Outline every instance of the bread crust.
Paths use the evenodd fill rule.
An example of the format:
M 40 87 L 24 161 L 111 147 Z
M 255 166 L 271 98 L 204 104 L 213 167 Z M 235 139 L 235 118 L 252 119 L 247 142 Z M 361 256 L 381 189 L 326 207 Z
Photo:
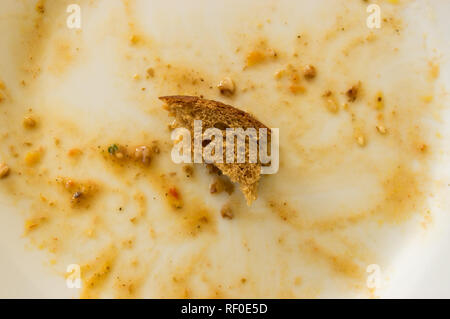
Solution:
M 258 131 L 261 127 L 267 129 L 268 139 L 270 142 L 270 129 L 250 114 L 234 107 L 217 101 L 205 99 L 194 96 L 188 96 L 177 95 L 173 96 L 163 96 L 158 98 L 166 103 L 166 108 L 171 116 L 175 117 L 177 126 L 188 128 L 193 134 L 193 124 L 194 120 L 202 120 L 203 129 L 214 127 L 219 123 L 223 125 L 222 129 L 228 128 L 254 128 Z M 218 168 L 234 182 L 239 183 L 241 191 L 243 192 L 249 206 L 257 197 L 257 188 L 260 177 L 261 163 L 213 163 Z
M 255 118 L 254 116 L 246 112 L 227 104 L 218 101 L 205 99 L 195 96 L 190 96 L 176 95 L 172 96 L 163 96 L 158 98 L 170 105 L 177 103 L 179 103 L 185 106 L 191 105 L 193 107 L 209 108 L 215 112 L 221 113 L 225 113 L 231 119 L 239 119 L 238 125 L 231 127 L 241 127 L 245 129 L 251 127 L 256 129 L 263 128 L 267 128 L 270 134 L 270 131 L 267 126 L 266 126 Z

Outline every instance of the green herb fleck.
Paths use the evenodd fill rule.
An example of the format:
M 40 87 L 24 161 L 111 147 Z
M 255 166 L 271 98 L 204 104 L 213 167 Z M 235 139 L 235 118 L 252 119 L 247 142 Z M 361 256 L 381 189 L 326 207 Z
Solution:
M 114 144 L 108 147 L 108 153 L 112 154 L 113 155 L 117 152 L 119 148 L 118 147 L 116 144 Z

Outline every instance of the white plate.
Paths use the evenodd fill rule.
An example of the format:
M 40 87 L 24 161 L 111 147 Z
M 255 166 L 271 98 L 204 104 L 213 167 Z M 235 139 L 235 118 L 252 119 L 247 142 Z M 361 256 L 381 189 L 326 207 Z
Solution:
M 165 114 L 158 112 L 157 95 L 189 93 L 204 94 L 212 98 L 221 98 L 217 91 L 202 86 L 177 88 L 174 82 L 193 80 L 180 70 L 203 69 L 217 82 L 225 72 L 236 74 L 239 89 L 249 86 L 242 70 L 244 51 L 260 37 L 267 40 L 281 51 L 281 61 L 291 54 L 296 32 L 313 34 L 323 29 L 332 31 L 334 21 L 320 18 L 345 16 L 346 6 L 350 12 L 360 12 L 363 22 L 369 14 L 359 2 L 351 4 L 337 1 L 226 1 L 135 1 L 81 1 L 81 30 L 71 29 L 66 25 L 68 2 L 48 3 L 42 21 L 35 9 L 36 1 L 3 1 L 0 16 L 0 77 L 8 86 L 9 96 L 17 99 L 6 103 L 27 103 L 37 111 L 50 110 L 70 120 L 81 114 L 85 132 L 108 129 L 111 122 L 117 133 L 104 133 L 118 139 L 133 127 L 152 132 L 166 129 Z M 436 86 L 442 108 L 434 118 L 440 134 L 440 146 L 433 150 L 433 180 L 427 192 L 432 193 L 427 205 L 432 215 L 424 231 L 418 218 L 385 231 L 373 231 L 364 240 L 379 256 L 366 264 L 381 264 L 380 287 L 374 291 L 357 292 L 340 286 L 354 285 L 354 281 L 335 279 L 333 272 L 317 270 L 300 276 L 311 289 L 286 291 L 296 284 L 286 282 L 299 262 L 298 269 L 304 271 L 315 268 L 314 262 L 291 258 L 283 262 L 283 258 L 296 252 L 276 254 L 277 250 L 267 241 L 273 233 L 293 231 L 282 225 L 259 224 L 259 214 L 264 214 L 264 203 L 258 201 L 251 212 L 252 220 L 234 228 L 220 220 L 218 228 L 223 240 L 240 247 L 240 240 L 258 245 L 247 259 L 239 247 L 230 259 L 248 269 L 253 269 L 255 260 L 264 274 L 264 269 L 273 272 L 250 279 L 251 288 L 241 288 L 235 297 L 346 297 L 350 296 L 403 297 L 450 297 L 450 231 L 449 201 L 450 169 L 450 117 L 448 89 L 450 85 L 450 42 L 449 29 L 450 3 L 446 1 L 401 1 L 404 5 L 402 31 L 407 39 L 405 48 L 416 49 L 404 63 L 411 63 L 411 73 L 417 72 L 416 63 L 426 65 L 426 59 L 439 61 L 440 75 Z M 31 200 L 17 196 L 13 202 L 4 187 L 0 199 L 0 298 L 67 298 L 79 296 L 80 290 L 67 288 L 64 276 L 65 266 L 71 263 L 78 264 L 80 255 L 89 256 L 90 245 L 69 248 L 56 265 L 51 265 L 52 255 L 38 249 L 23 232 Z M 352 189 L 330 191 L 320 182 L 302 180 L 299 184 L 306 193 L 291 198 L 299 208 L 325 206 L 329 200 L 345 206 L 345 200 L 352 197 Z M 254 113 L 264 122 L 270 122 L 281 113 L 277 108 L 280 101 L 267 93 L 267 105 L 254 105 L 266 99 L 262 93 L 252 93 L 251 89 L 234 100 L 226 100 Z M 162 83 L 146 86 L 148 97 L 139 92 L 146 68 L 157 54 L 180 72 L 164 73 L 167 77 Z M 344 179 L 353 180 L 356 188 L 371 184 L 371 180 L 359 175 L 357 166 L 354 172 L 345 171 L 326 182 L 345 185 Z M 332 119 L 323 127 L 317 127 L 323 119 L 313 119 L 311 130 L 301 134 L 323 134 L 323 142 L 333 135 L 333 128 L 340 125 Z M 271 80 L 279 64 L 253 72 L 258 86 L 258 77 Z M 182 257 L 176 245 L 158 252 L 159 259 L 166 260 L 171 256 Z M 58 126 L 51 126 L 41 140 L 49 140 L 58 135 L 64 141 L 64 130 L 58 132 Z M 160 263 L 146 275 L 156 282 L 166 264 Z M 158 294 L 147 284 L 145 297 L 165 297 L 171 294 Z M 393 7 L 388 1 L 379 1 L 382 15 Z M 217 209 L 224 196 L 217 202 L 207 197 L 206 204 Z M 213 265 L 215 255 L 218 263 L 226 258 L 219 253 L 210 255 Z M 8 159 L 8 145 L 3 144 L 0 155 Z M 353 31 L 368 30 L 365 24 L 353 25 Z M 291 121 L 280 115 L 276 121 L 280 126 Z M 24 134 L 17 122 L 12 134 Z M 172 232 L 171 224 L 164 224 L 162 232 Z M 90 144 L 81 131 L 80 144 Z M 76 173 L 78 168 L 64 169 L 64 174 Z M 20 84 L 24 73 L 28 75 L 26 86 Z M 41 114 L 48 121 L 60 116 Z M 92 143 L 102 140 L 98 131 Z M 310 283 L 316 280 L 321 283 L 319 289 Z M 319 74 L 331 74 L 331 70 L 319 70 Z M 26 61 L 31 55 L 40 62 Z M 141 80 L 132 79 L 135 73 L 140 74 Z M 314 43 L 315 38 L 298 40 Z M 365 278 L 358 283 L 363 287 L 367 284 Z M 130 236 L 115 229 L 117 235 Z M 226 251 L 226 243 L 217 246 Z M 212 297 L 210 291 L 200 296 Z M 263 181 L 261 188 L 271 186 Z M 365 232 L 365 227 L 352 232 Z M 368 281 L 374 268 L 369 268 Z M 113 292 L 106 292 L 105 296 L 114 296 Z M 266 286 L 261 284 L 265 279 L 269 282 Z M 183 247 L 188 254 L 191 247 Z M 107 176 L 98 172 L 98 178 Z M 41 26 L 32 31 L 34 24 Z M 81 169 L 88 174 L 93 170 Z M 143 53 L 148 51 L 148 61 Z M 262 191 L 263 198 L 269 191 Z

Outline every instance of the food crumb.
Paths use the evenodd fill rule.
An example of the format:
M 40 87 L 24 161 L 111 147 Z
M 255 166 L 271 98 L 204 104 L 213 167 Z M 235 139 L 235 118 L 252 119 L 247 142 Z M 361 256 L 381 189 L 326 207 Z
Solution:
M 306 79 L 310 80 L 316 77 L 317 72 L 315 67 L 312 65 L 308 64 L 303 67 L 303 74 Z
M 4 178 L 8 176 L 10 172 L 10 170 L 9 166 L 4 163 L 0 163 L 0 179 Z
M 116 152 L 115 155 L 115 157 L 119 159 L 123 159 L 124 158 L 124 154 L 121 152 Z
M 286 71 L 287 70 L 282 69 L 277 71 L 274 74 L 274 78 L 276 79 L 280 79 L 285 75 Z
M 328 90 L 323 94 L 323 96 L 326 101 L 326 106 L 329 111 L 333 113 L 337 113 L 339 110 L 339 106 L 334 95 L 332 91 Z
M 219 187 L 218 187 L 217 183 L 213 182 L 210 186 L 210 192 L 211 194 L 220 193 Z
M 154 69 L 150 67 L 150 69 L 149 67 L 146 71 L 147 75 L 146 77 L 148 78 L 146 79 L 154 77 Z
M 380 110 L 380 109 L 384 108 L 384 99 L 383 94 L 380 90 L 376 95 L 376 109 Z
M 78 202 L 79 200 L 83 195 L 84 194 L 80 191 L 76 191 L 72 196 L 72 202 Z
M 366 140 L 364 136 L 362 135 L 358 135 L 356 138 L 358 145 L 362 147 L 366 145 Z
M 140 41 L 140 39 L 138 35 L 132 35 L 130 38 L 130 43 L 133 45 L 135 45 L 139 43 Z
M 187 176 L 188 178 L 193 176 L 194 172 L 194 167 L 191 165 L 185 165 L 183 166 L 183 170 L 186 174 L 186 178 Z
M 25 162 L 28 166 L 32 166 L 40 162 L 42 153 L 42 152 L 41 148 L 40 150 L 31 151 L 26 154 L 25 157 Z
M 208 164 L 206 165 L 208 172 L 208 174 L 213 175 L 221 176 L 222 174 L 221 170 L 216 167 L 216 166 L 212 164 Z
M 213 194 L 218 194 L 223 191 L 227 192 L 230 196 L 234 191 L 234 185 L 227 177 L 221 176 L 217 176 L 211 184 L 210 187 L 210 193 Z
M 158 154 L 160 153 L 160 149 L 158 145 L 158 142 L 157 141 L 153 141 L 152 143 L 151 150 L 154 154 Z
M 36 127 L 37 123 L 35 119 L 34 118 L 30 116 L 25 116 L 23 120 L 23 126 L 28 129 L 31 129 Z
M 233 80 L 229 77 L 224 77 L 217 86 L 220 91 L 221 94 L 227 96 L 232 96 L 235 92 L 235 84 Z
M 220 214 L 221 212 L 221 216 L 225 219 L 230 219 L 230 220 L 234 218 L 234 215 L 232 210 L 230 206 L 231 205 L 225 204 L 221 209 Z
M 354 102 L 358 97 L 358 95 L 360 88 L 361 85 L 359 81 L 358 84 L 354 85 L 349 89 L 347 90 L 346 94 L 349 102 Z
M 70 200 L 72 207 L 76 207 L 83 203 L 88 204 L 89 200 L 93 197 L 94 194 L 98 192 L 99 188 L 98 188 L 97 184 L 91 181 L 77 181 L 71 178 L 62 177 L 58 177 L 57 182 L 65 188 L 71 195 Z
M 379 133 L 383 135 L 387 133 L 387 129 L 383 126 L 381 125 L 377 125 L 376 128 Z

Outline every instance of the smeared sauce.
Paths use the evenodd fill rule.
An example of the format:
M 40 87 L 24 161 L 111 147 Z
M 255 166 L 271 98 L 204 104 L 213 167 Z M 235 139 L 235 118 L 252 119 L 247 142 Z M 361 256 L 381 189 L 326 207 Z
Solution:
M 76 262 L 82 266 L 82 298 L 117 297 L 180 297 L 184 298 L 366 296 L 374 293 L 366 287 L 366 266 L 376 263 L 385 264 L 395 248 L 382 241 L 382 236 L 407 229 L 431 222 L 433 213 L 427 208 L 431 179 L 429 163 L 439 146 L 429 118 L 441 110 L 433 92 L 439 73 L 438 63 L 413 55 L 414 72 L 404 61 L 413 49 L 423 53 L 420 45 L 408 41 L 400 13 L 402 5 L 383 2 L 383 27 L 376 32 L 367 28 L 364 1 L 345 1 L 333 11 L 314 5 L 303 13 L 304 20 L 293 16 L 287 3 L 260 2 L 252 8 L 260 13 L 248 18 L 250 2 L 227 16 L 218 30 L 207 31 L 200 23 L 181 37 L 183 23 L 196 12 L 184 12 L 176 30 L 168 29 L 168 20 L 143 10 L 144 1 L 120 1 L 80 32 L 63 28 L 65 1 L 40 1 L 20 30 L 23 41 L 11 46 L 26 53 L 12 57 L 17 65 L 14 75 L 0 74 L 0 162 L 8 163 L 8 175 L 0 180 L 0 192 L 24 214 L 24 234 L 35 247 L 47 251 L 54 268 L 64 273 L 66 265 Z M 187 170 L 171 162 L 170 120 L 156 97 L 171 94 L 190 94 L 223 101 L 253 113 L 267 126 L 280 128 L 280 172 L 261 178 L 259 199 L 249 208 L 240 192 L 209 192 L 214 179 L 201 164 Z M 225 76 L 233 80 L 233 94 L 224 94 L 218 86 Z M 85 0 L 84 11 L 95 10 L 97 5 Z M 152 17 L 152 26 L 142 15 L 145 11 Z M 201 42 L 193 34 L 200 31 L 205 36 Z M 163 37 L 154 26 L 168 30 Z M 159 152 L 149 151 L 156 140 Z M 316 18 L 328 22 L 317 27 Z M 96 47 L 86 44 L 95 38 Z

